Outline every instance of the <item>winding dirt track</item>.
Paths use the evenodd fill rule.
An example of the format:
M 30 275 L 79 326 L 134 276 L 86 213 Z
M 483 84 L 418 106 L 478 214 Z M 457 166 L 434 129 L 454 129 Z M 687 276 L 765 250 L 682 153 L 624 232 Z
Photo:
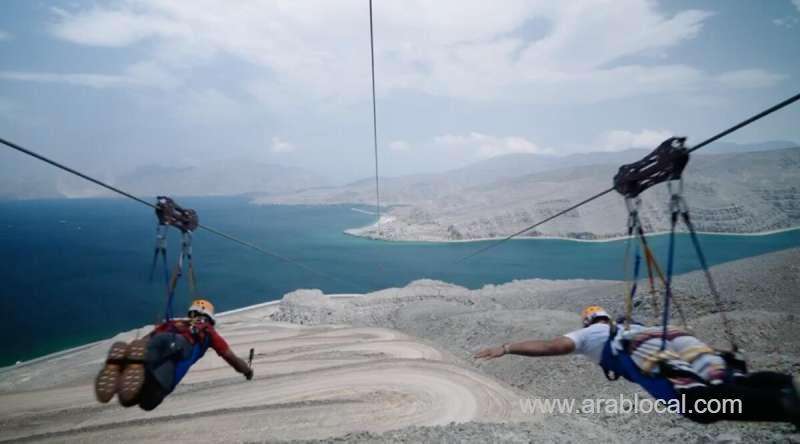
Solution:
M 338 326 L 302 327 L 265 321 L 269 306 L 224 316 L 219 329 L 239 355 L 245 356 L 251 347 L 256 349 L 254 381 L 245 381 L 211 351 L 196 365 L 175 392 L 156 410 L 148 413 L 136 408 L 123 409 L 114 401 L 104 406 L 95 401 L 91 385 L 112 340 L 1 371 L 0 376 L 0 441 L 94 442 L 165 441 L 190 442 L 251 441 L 332 437 L 363 430 L 379 432 L 414 425 L 437 425 L 451 422 L 523 420 L 518 402 L 519 394 L 496 381 L 460 366 L 454 359 L 399 332 L 383 329 Z M 113 339 L 131 338 L 132 332 Z

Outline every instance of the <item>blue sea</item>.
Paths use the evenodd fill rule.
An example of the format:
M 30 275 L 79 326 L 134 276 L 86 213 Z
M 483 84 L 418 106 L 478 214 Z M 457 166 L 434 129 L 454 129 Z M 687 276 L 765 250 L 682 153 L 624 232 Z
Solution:
M 343 281 L 331 280 L 225 240 L 201 229 L 194 235 L 194 253 L 199 291 L 222 311 L 277 299 L 296 288 L 318 288 L 327 293 L 350 293 L 403 285 L 420 278 L 437 279 L 473 288 L 528 278 L 569 279 L 621 279 L 624 241 L 593 243 L 558 240 L 514 240 L 467 261 L 456 263 L 457 259 L 481 247 L 484 243 L 435 243 L 371 241 L 342 234 L 344 229 L 371 224 L 375 218 L 346 206 L 253 206 L 244 198 L 179 198 L 181 205 L 198 210 L 201 222 L 327 274 L 341 277 Z M 151 209 L 123 199 L 79 199 L 0 202 L 0 305 L 2 309 L 1 337 L 5 339 L 1 366 L 103 338 L 159 320 L 163 316 L 165 297 L 164 269 L 159 268 L 153 281 L 148 280 L 155 238 L 155 218 Z M 800 245 L 800 230 L 762 236 L 705 235 L 701 238 L 711 264 L 716 264 Z M 676 271 L 681 274 L 699 268 L 687 236 L 678 236 Z M 190 298 L 182 281 L 175 303 L 176 312 L 182 312 Z M 660 258 L 665 255 L 667 236 L 654 236 L 651 241 Z M 179 248 L 179 234 L 171 233 L 168 250 L 171 264 Z

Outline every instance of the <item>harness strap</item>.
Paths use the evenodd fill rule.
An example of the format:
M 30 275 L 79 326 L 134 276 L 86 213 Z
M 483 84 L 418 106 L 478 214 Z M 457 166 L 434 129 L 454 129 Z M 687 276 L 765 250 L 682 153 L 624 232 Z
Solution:
M 192 245 L 192 237 L 191 232 L 185 232 L 182 234 L 183 240 L 183 252 L 187 259 L 188 263 L 188 274 L 187 279 L 191 296 L 192 298 L 196 297 L 197 293 L 197 289 L 196 276 L 194 270 L 193 264 Z
M 669 319 L 670 300 L 672 295 L 672 290 L 671 286 L 672 280 L 674 262 L 675 230 L 677 223 L 679 214 L 678 203 L 678 194 L 672 192 L 672 181 L 667 183 L 672 197 L 670 203 L 671 214 L 670 219 L 670 229 L 668 251 L 668 256 L 667 273 L 665 285 L 665 291 L 662 316 L 662 341 L 660 349 L 661 351 L 665 350 L 667 342 L 667 334 Z
M 647 260 L 648 268 L 648 272 L 650 275 L 650 281 L 653 306 L 657 314 L 660 313 L 656 291 L 654 287 L 652 271 L 655 270 L 656 273 L 663 286 L 666 287 L 666 280 L 664 274 L 647 241 L 644 231 L 640 229 L 639 234 L 644 252 Z M 679 299 L 676 294 L 672 294 L 672 301 L 679 316 L 683 327 L 688 330 L 688 325 L 685 314 Z
M 167 255 L 166 251 L 167 247 L 167 226 L 163 224 L 159 223 L 156 229 L 156 244 L 154 250 L 153 258 L 150 270 L 149 279 L 151 281 L 153 280 L 155 269 L 157 265 L 158 257 L 162 258 L 166 285 L 169 283 L 169 272 L 167 264 Z
M 187 280 L 191 297 L 196 297 L 197 293 L 197 286 L 193 264 L 191 243 L 192 239 L 190 232 L 182 232 L 182 249 L 175 267 L 167 287 L 167 306 L 165 312 L 165 319 L 170 320 L 173 316 L 173 305 L 174 297 L 178 281 L 183 274 L 184 260 L 188 263 L 187 272 L 188 273 Z
M 702 249 L 694 227 L 689 215 L 688 208 L 682 198 L 680 198 L 682 203 L 681 217 L 688 229 L 695 250 L 709 286 L 709 289 L 717 306 L 720 317 L 722 321 L 724 331 L 734 353 L 738 351 L 739 347 L 735 336 L 732 330 L 729 319 L 728 319 L 723 301 L 710 272 L 705 255 Z
M 185 253 L 182 245 L 182 251 L 174 268 L 167 289 L 167 302 L 165 310 L 165 318 L 167 321 L 172 319 L 173 315 L 173 302 L 178 280 L 182 276 L 183 268 L 183 264 Z
M 632 316 L 633 304 L 633 299 L 637 291 L 638 279 L 641 257 L 639 251 L 639 244 L 633 240 L 635 235 L 642 228 L 638 214 L 638 210 L 642 200 L 637 197 L 634 198 L 626 198 L 625 202 L 629 212 L 628 225 L 628 238 L 626 247 L 624 270 L 627 274 L 628 268 L 628 260 L 630 251 L 631 243 L 635 243 L 635 257 L 633 270 L 633 274 L 628 281 L 625 297 L 625 312 L 624 329 L 629 330 Z
M 614 359 L 613 353 L 611 349 L 613 341 L 618 331 L 617 323 L 609 321 L 609 336 L 603 348 L 600 365 L 604 372 L 605 377 L 610 381 L 617 381 L 621 376 L 620 372 L 618 372 L 615 366 L 610 365 L 612 359 Z
M 640 231 L 640 238 L 642 249 L 644 253 L 651 298 L 651 303 L 654 315 L 657 317 L 659 313 L 659 308 L 657 296 L 657 291 L 655 285 L 653 270 L 654 268 L 652 253 L 645 239 L 642 231 Z
M 195 210 L 182 208 L 167 196 L 158 196 L 156 205 L 154 207 L 158 220 L 156 246 L 150 276 L 152 278 L 157 259 L 160 253 L 163 259 L 166 283 L 167 296 L 164 319 L 168 321 L 173 318 L 173 302 L 178 281 L 183 273 L 184 260 L 188 261 L 188 284 L 191 297 L 196 297 L 197 287 L 192 254 L 192 233 L 199 225 L 199 220 Z M 181 251 L 171 277 L 168 272 L 166 250 L 167 226 L 174 226 L 182 232 Z

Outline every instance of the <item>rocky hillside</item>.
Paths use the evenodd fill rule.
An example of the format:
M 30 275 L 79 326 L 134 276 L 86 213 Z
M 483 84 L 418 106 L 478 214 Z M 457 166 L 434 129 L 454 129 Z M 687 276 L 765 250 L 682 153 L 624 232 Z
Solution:
M 427 204 L 423 203 L 392 210 L 395 220 L 381 225 L 382 237 L 394 239 L 444 239 L 453 240 L 503 236 L 517 231 L 609 187 L 618 165 L 601 164 L 546 172 L 494 183 L 489 186 L 470 188 Z M 761 232 L 797 226 L 800 222 L 800 148 L 750 153 L 695 156 L 685 173 L 685 195 L 698 230 L 707 232 L 748 233 Z M 623 235 L 627 215 L 623 199 L 614 192 L 527 234 L 531 236 L 555 236 L 588 239 L 608 238 Z M 647 231 L 664 231 L 669 229 L 667 186 L 662 183 L 642 195 L 642 221 Z M 375 228 L 371 227 L 357 234 L 375 235 Z
M 531 398 L 588 399 L 648 396 L 635 385 L 624 381 L 608 382 L 597 365 L 580 356 L 537 358 L 509 356 L 489 361 L 477 361 L 471 357 L 477 350 L 510 341 L 549 338 L 579 328 L 579 311 L 587 305 L 600 304 L 617 315 L 624 312 L 622 295 L 626 286 L 621 282 L 575 280 L 565 281 L 527 280 L 473 290 L 436 281 L 418 281 L 404 288 L 384 290 L 361 298 L 331 298 L 315 291 L 302 291 L 286 296 L 271 318 L 308 325 L 346 322 L 360 326 L 380 326 L 399 330 L 446 350 L 478 370 L 509 384 Z M 675 415 L 602 413 L 597 415 L 551 415 L 542 423 L 498 424 L 476 422 L 436 427 L 414 427 L 381 434 L 353 433 L 334 442 L 533 442 L 544 441 L 585 442 L 576 432 L 586 427 L 583 421 L 588 421 L 605 442 L 798 442 L 797 430 L 788 424 L 722 422 L 711 425 L 699 425 Z M 745 351 L 751 371 L 769 370 L 797 374 L 800 370 L 800 343 L 797 339 L 800 304 L 796 290 L 800 284 L 800 250 L 794 249 L 720 265 L 711 269 L 727 302 L 726 309 L 741 347 Z M 729 347 L 722 331 L 718 308 L 711 302 L 702 272 L 694 272 L 676 277 L 676 296 L 686 316 L 688 326 L 699 338 L 718 348 Z M 634 312 L 634 318 L 649 325 L 657 325 L 656 316 L 644 295 Z M 554 436 L 546 423 L 560 424 L 567 417 L 572 423 Z
M 238 159 L 191 166 L 167 166 L 155 164 L 141 166 L 119 175 L 113 175 L 103 171 L 87 171 L 92 175 L 108 183 L 140 196 L 154 196 L 164 194 L 174 196 L 219 196 L 249 194 L 292 193 L 311 188 L 330 185 L 329 179 L 313 172 L 300 168 Z M 0 199 L 75 198 L 116 196 L 109 191 L 90 183 L 48 166 L 27 163 L 19 170 L 19 162 L 11 162 L 4 166 L 0 158 Z
M 350 230 L 351 234 L 398 240 L 464 240 L 505 236 L 532 224 L 608 187 L 621 162 L 607 162 L 553 169 L 526 175 L 485 181 L 476 185 L 465 185 L 464 171 L 453 172 L 450 176 L 396 179 L 385 187 L 384 202 L 393 206 L 381 224 L 379 234 L 376 226 Z M 705 232 L 756 233 L 797 226 L 800 222 L 800 147 L 768 151 L 694 155 L 685 173 L 685 195 L 698 229 Z M 623 199 L 617 193 L 612 193 L 531 232 L 527 236 L 554 236 L 587 239 L 602 239 L 623 235 L 627 216 Z M 353 187 L 261 198 L 260 202 L 294 203 L 366 202 L 367 191 Z M 664 231 L 669 229 L 667 188 L 662 184 L 644 193 L 641 214 L 643 223 L 648 231 Z M 626 161 L 637 159 L 645 152 L 630 152 L 623 155 L 616 154 L 618 160 L 629 157 Z M 397 185 L 403 181 L 409 182 L 404 186 Z M 595 163 L 603 158 L 594 156 Z M 483 178 L 491 176 L 475 174 Z

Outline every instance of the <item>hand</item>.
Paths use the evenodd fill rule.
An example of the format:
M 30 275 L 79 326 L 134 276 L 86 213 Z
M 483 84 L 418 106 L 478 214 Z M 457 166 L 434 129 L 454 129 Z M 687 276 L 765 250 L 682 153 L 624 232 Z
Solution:
M 252 369 L 250 368 L 244 374 L 245 377 L 248 381 L 253 379 L 254 373 Z
M 474 356 L 475 359 L 482 359 L 489 360 L 501 357 L 505 355 L 505 350 L 503 346 L 495 346 L 497 347 L 492 347 L 484 349 L 476 353 Z

